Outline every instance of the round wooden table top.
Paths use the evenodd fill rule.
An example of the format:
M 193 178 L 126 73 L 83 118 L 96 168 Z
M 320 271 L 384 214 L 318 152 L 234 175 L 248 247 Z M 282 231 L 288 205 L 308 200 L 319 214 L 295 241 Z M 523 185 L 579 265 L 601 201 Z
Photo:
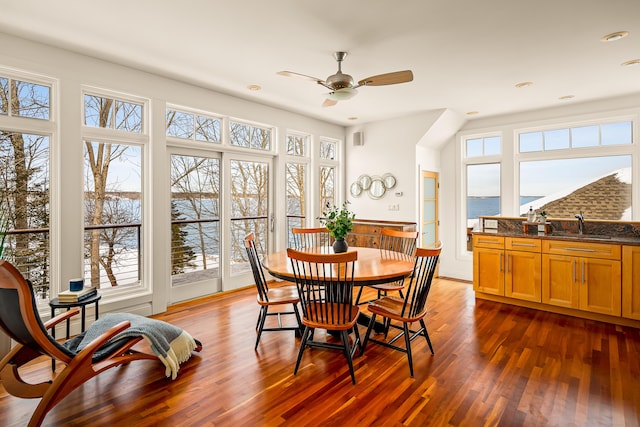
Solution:
M 362 247 L 349 247 L 348 252 L 357 251 L 358 258 L 354 266 L 354 284 L 359 285 L 371 285 L 396 281 L 408 276 L 413 271 L 414 263 L 414 258 L 401 253 L 374 248 Z M 294 281 L 294 276 L 290 261 L 285 250 L 268 255 L 263 261 L 263 267 L 273 276 L 280 279 L 288 281 Z M 327 253 L 333 253 L 332 248 L 321 250 Z

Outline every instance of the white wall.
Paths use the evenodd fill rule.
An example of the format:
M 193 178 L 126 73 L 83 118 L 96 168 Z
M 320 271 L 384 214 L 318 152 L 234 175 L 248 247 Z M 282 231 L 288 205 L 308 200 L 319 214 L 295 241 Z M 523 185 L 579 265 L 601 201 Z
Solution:
M 373 175 L 393 174 L 396 178 L 396 187 L 389 191 L 380 199 L 374 200 L 364 193 L 358 197 L 351 197 L 347 191 L 348 199 L 357 218 L 396 221 L 408 221 L 417 222 L 418 205 L 416 196 L 418 187 L 419 160 L 416 153 L 417 144 L 441 114 L 441 111 L 429 111 L 415 115 L 375 122 L 347 129 L 346 152 L 347 156 L 346 171 L 346 188 L 362 174 Z M 352 146 L 353 132 L 363 132 L 364 146 Z M 428 164 L 433 161 L 433 156 L 429 156 L 426 151 L 421 151 L 427 157 L 422 161 Z M 398 210 L 390 210 L 389 205 L 398 205 Z M 396 196 L 396 192 L 401 192 L 403 196 Z
M 52 203 L 51 223 L 52 235 L 52 286 L 64 288 L 69 279 L 81 275 L 83 258 L 82 204 L 83 190 L 83 146 L 81 138 L 82 84 L 120 92 L 149 99 L 151 112 L 149 155 L 148 159 L 150 164 L 144 179 L 150 191 L 148 200 L 151 208 L 145 222 L 149 230 L 147 243 L 152 250 L 148 259 L 148 268 L 144 280 L 152 286 L 153 292 L 124 295 L 119 298 L 103 299 L 101 311 L 128 311 L 147 315 L 165 311 L 168 301 L 169 274 L 170 220 L 169 163 L 164 130 L 166 102 L 275 126 L 278 147 L 282 153 L 287 129 L 308 132 L 316 142 L 321 136 L 341 140 L 345 139 L 345 128 L 304 116 L 163 77 L 0 33 L 0 66 L 58 79 L 59 102 L 52 107 L 59 123 L 58 139 L 52 141 L 52 191 L 59 196 Z M 285 207 L 282 192 L 284 188 L 284 174 L 276 173 L 277 181 L 274 186 L 275 218 L 284 218 Z M 284 219 L 278 222 L 280 233 L 276 240 L 284 241 Z M 274 168 L 282 170 L 283 163 L 277 158 Z

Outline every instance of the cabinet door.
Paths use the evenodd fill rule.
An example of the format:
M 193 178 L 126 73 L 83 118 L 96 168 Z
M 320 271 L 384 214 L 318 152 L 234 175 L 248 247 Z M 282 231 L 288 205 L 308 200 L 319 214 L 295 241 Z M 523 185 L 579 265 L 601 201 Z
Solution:
M 571 308 L 579 308 L 579 291 L 577 273 L 578 275 L 578 263 L 580 258 L 562 255 L 542 254 L 542 303 Z
M 621 316 L 621 266 L 620 261 L 591 258 L 580 258 L 579 265 L 580 309 L 592 312 L 616 316 Z
M 505 296 L 530 301 L 541 302 L 541 257 L 540 253 L 512 251 L 506 251 Z
M 485 293 L 504 296 L 504 251 L 502 250 L 483 248 L 477 246 L 474 250 L 474 290 Z
M 622 316 L 631 319 L 640 320 L 640 246 L 624 246 L 622 250 L 623 252 L 622 266 L 623 270 L 622 275 Z

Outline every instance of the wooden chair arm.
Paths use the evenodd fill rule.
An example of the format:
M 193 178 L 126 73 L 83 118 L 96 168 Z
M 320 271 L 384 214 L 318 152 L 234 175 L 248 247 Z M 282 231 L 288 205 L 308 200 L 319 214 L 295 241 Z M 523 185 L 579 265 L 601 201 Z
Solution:
M 70 318 L 79 313 L 79 309 L 76 307 L 68 311 L 62 313 L 52 318 L 48 321 L 44 323 L 45 330 L 46 329 L 51 329 L 58 324 Z

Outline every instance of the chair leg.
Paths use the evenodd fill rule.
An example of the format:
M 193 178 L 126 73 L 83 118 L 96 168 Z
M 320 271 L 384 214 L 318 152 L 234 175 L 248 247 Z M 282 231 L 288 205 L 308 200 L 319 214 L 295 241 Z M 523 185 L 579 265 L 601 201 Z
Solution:
M 433 356 L 434 352 L 430 338 L 426 327 L 423 319 L 420 319 L 421 328 L 422 327 L 424 332 L 423 332 L 428 344 L 430 350 Z
M 359 305 L 360 304 L 360 300 L 364 287 L 365 286 L 360 286 L 360 288 L 357 295 L 355 302 L 355 305 Z
M 361 349 L 362 347 L 362 343 L 360 337 L 359 331 L 358 329 L 358 325 L 356 324 L 353 329 L 355 333 L 355 336 L 354 347 L 352 351 L 352 353 L 355 353 L 356 349 Z
M 304 327 L 302 323 L 298 308 L 297 303 L 294 303 L 293 306 L 294 311 L 297 322 L 299 329 L 299 333 L 301 337 L 304 329 Z
M 351 350 L 349 347 L 349 334 L 348 330 L 342 330 L 341 336 L 343 343 L 344 354 L 347 359 L 348 365 L 352 380 L 352 382 L 355 386 L 356 382 L 352 359 Z
M 294 375 L 296 375 L 302 358 L 303 353 L 307 345 L 307 342 L 309 338 L 309 335 L 313 333 L 313 329 L 310 328 L 306 326 L 303 334 L 299 352 L 294 370 Z
M 255 345 L 254 350 L 257 350 L 261 336 L 264 326 L 266 318 L 267 318 L 268 306 L 261 306 L 260 312 L 258 329 L 257 333 L 257 337 Z
M 412 361 L 411 342 L 410 332 L 408 326 L 409 325 L 405 322 L 404 321 L 403 325 L 405 340 L 406 349 L 408 360 L 409 367 L 410 371 L 410 376 L 412 377 L 414 376 L 413 369 Z
M 360 356 L 362 356 L 363 355 L 367 344 L 369 340 L 370 335 L 374 325 L 375 324 L 376 314 L 372 314 L 367 330 L 365 334 L 364 340 L 361 346 Z

